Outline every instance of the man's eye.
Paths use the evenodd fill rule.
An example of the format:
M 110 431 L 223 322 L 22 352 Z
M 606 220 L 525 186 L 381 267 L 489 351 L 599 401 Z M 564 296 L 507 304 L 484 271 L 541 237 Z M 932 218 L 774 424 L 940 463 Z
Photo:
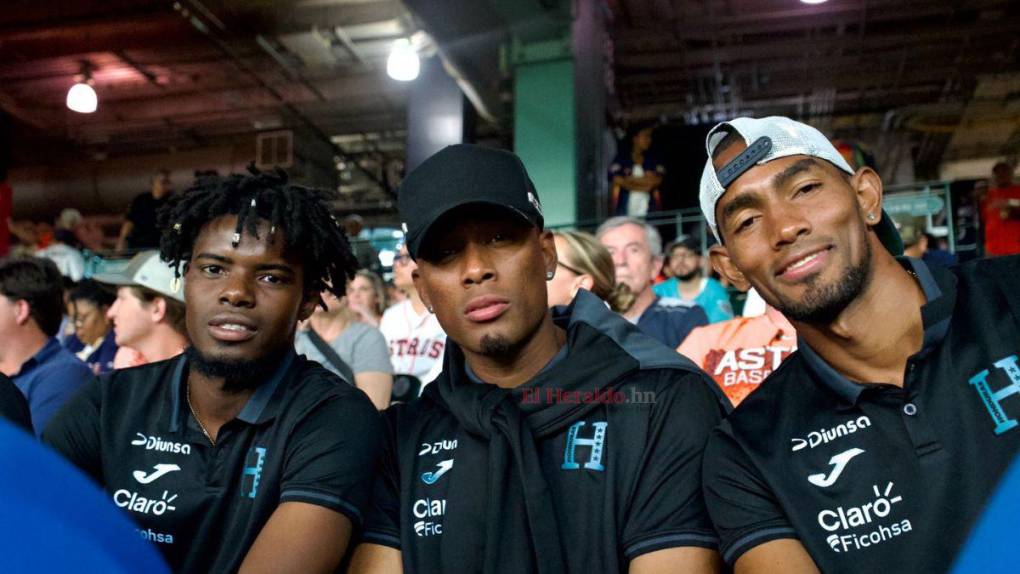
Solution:
M 281 284 L 285 282 L 284 278 L 276 275 L 265 275 L 260 278 L 264 282 L 275 285 L 277 284 Z
M 213 276 L 222 274 L 223 270 L 222 266 L 216 265 L 206 265 L 201 267 L 201 271 L 206 275 Z
M 817 183 L 811 183 L 800 187 L 797 191 L 798 194 L 805 194 L 810 193 L 816 190 L 821 187 L 821 184 L 816 182 Z
M 754 217 L 749 217 L 739 222 L 738 226 L 736 231 L 739 233 L 745 231 L 751 227 L 758 218 L 758 216 L 752 216 Z
M 505 234 L 501 233 L 495 233 L 490 240 L 491 243 L 499 243 L 507 240 L 507 236 Z

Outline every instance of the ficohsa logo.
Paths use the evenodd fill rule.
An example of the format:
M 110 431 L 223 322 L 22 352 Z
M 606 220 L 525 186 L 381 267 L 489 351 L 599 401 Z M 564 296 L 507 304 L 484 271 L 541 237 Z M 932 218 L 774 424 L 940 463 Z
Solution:
M 862 505 L 847 507 L 840 506 L 835 509 L 826 509 L 819 512 L 817 519 L 820 526 L 831 534 L 826 537 L 826 541 L 834 552 L 841 553 L 867 548 L 884 542 L 911 531 L 912 525 L 909 519 L 895 520 L 890 523 L 884 520 L 892 514 L 895 505 L 903 501 L 903 496 L 892 496 L 894 483 L 890 481 L 882 491 L 877 485 L 873 485 L 874 499 Z M 874 529 L 863 533 L 850 532 L 843 535 L 839 532 L 855 529 L 862 526 L 870 526 Z
M 417 536 L 424 537 L 442 534 L 442 523 L 437 520 L 445 514 L 446 503 L 445 499 L 434 499 L 427 498 L 417 500 L 412 506 L 412 511 L 415 518 L 422 519 L 414 523 L 414 529 Z

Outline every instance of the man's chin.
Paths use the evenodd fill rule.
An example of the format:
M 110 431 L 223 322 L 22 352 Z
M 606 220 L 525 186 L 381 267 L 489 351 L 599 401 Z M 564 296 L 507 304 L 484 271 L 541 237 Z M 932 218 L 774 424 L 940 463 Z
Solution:
M 208 377 L 223 380 L 223 389 L 229 391 L 238 391 L 256 388 L 269 376 L 276 371 L 286 353 L 286 349 L 253 358 L 238 356 L 232 353 L 214 352 L 202 352 L 193 345 L 187 348 L 185 352 L 190 368 Z

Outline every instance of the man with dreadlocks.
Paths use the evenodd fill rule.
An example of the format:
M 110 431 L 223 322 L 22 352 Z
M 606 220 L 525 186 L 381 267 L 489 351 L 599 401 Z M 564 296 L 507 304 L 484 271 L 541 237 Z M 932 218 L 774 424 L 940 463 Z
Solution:
M 187 331 L 192 346 L 180 357 L 102 376 L 68 404 L 46 431 L 45 440 L 96 480 L 139 525 L 139 535 L 157 544 L 173 570 L 181 572 L 332 572 L 342 563 L 352 531 L 359 527 L 381 434 L 380 418 L 366 396 L 317 364 L 294 354 L 295 324 L 311 314 L 324 288 L 341 296 L 357 265 L 344 233 L 326 209 L 328 193 L 289 185 L 284 174 L 252 171 L 252 175 L 204 178 L 186 193 L 174 197 L 160 215 L 162 257 L 180 274 L 183 268 Z

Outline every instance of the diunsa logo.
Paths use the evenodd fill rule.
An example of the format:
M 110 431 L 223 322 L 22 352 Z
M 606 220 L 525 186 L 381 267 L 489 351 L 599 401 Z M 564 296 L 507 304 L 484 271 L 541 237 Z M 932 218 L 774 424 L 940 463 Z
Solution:
M 180 443 L 163 439 L 162 437 L 152 436 L 147 436 L 140 432 L 135 434 L 137 438 L 131 441 L 130 445 L 143 447 L 147 450 L 153 450 L 161 452 L 176 453 L 187 455 L 191 455 L 191 445 L 186 443 Z
M 813 448 L 822 444 L 826 444 L 835 440 L 840 437 L 846 436 L 868 427 L 872 424 L 869 418 L 865 414 L 850 420 L 830 428 L 811 432 L 804 438 L 791 438 L 792 446 L 791 450 L 795 452 L 807 448 Z

